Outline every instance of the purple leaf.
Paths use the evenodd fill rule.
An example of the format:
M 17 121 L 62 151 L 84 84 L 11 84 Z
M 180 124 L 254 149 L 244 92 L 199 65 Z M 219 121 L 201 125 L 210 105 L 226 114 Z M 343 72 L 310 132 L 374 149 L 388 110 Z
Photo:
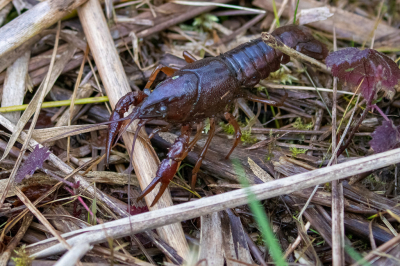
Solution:
M 332 74 L 336 77 L 338 77 L 341 82 L 348 86 L 355 92 L 361 82 L 361 85 L 359 90 L 365 99 L 369 100 L 371 97 L 375 97 L 377 92 L 381 89 L 385 91 L 387 97 L 392 98 L 395 93 L 394 87 L 399 84 L 400 78 L 400 70 L 395 62 L 384 54 L 372 49 L 368 49 L 360 50 L 356 48 L 347 48 L 331 53 L 326 59 L 326 65 L 332 68 Z
M 49 150 L 45 147 L 41 148 L 37 145 L 34 150 L 27 158 L 22 164 L 17 173 L 15 178 L 15 182 L 18 183 L 22 182 L 22 180 L 26 178 L 31 176 L 36 170 L 42 168 L 43 166 L 44 161 L 48 158 L 50 154 Z
M 398 128 L 396 128 L 391 120 L 387 121 L 385 121 L 387 120 L 383 121 L 381 126 L 377 127 L 373 133 L 372 134 L 372 139 L 369 143 L 371 147 L 375 152 L 376 153 L 387 151 L 394 148 L 400 141 L 400 134 Z

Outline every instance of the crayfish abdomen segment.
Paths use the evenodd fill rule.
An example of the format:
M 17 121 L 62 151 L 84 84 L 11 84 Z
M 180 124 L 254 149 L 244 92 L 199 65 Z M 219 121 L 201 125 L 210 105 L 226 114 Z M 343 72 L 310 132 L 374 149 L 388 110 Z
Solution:
M 281 63 L 284 64 L 289 63 L 290 57 L 272 48 L 263 42 L 261 38 L 259 38 L 243 44 L 229 51 L 221 56 L 221 57 L 231 69 L 233 69 L 236 74 L 237 79 L 241 86 L 249 88 L 254 86 L 259 83 L 259 81 L 268 77 L 270 73 L 279 69 Z M 300 52 L 319 60 L 324 59 L 328 53 L 326 46 L 314 38 L 310 30 L 302 26 L 288 25 L 279 28 L 272 33 L 274 37 L 280 40 L 288 46 Z

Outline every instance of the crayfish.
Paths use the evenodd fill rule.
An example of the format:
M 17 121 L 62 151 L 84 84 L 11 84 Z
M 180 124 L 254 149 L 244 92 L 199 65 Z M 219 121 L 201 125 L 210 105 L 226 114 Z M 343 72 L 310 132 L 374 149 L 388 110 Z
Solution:
M 134 138 L 135 143 L 139 130 L 147 122 L 153 119 L 161 119 L 173 125 L 181 125 L 181 133 L 169 150 L 167 157 L 161 163 L 155 177 L 138 198 L 139 201 L 150 192 L 161 181 L 161 187 L 151 206 L 157 202 L 169 184 L 178 169 L 180 164 L 197 142 L 202 132 L 202 121 L 210 117 L 210 128 L 208 138 L 192 172 L 191 188 L 194 188 L 198 171 L 215 132 L 215 117 L 223 113 L 225 118 L 235 128 L 235 137 L 233 146 L 225 158 L 228 159 L 232 152 L 239 143 L 241 138 L 241 132 L 238 124 L 234 118 L 228 111 L 235 99 L 242 98 L 274 106 L 281 106 L 287 95 L 279 102 L 274 101 L 259 97 L 250 93 L 246 88 L 253 88 L 260 80 L 268 77 L 270 73 L 279 69 L 281 63 L 285 64 L 289 62 L 290 57 L 264 43 L 261 38 L 259 38 L 243 44 L 219 56 L 197 60 L 186 51 L 183 55 L 188 64 L 179 70 L 160 65 L 153 71 L 143 91 L 131 92 L 120 99 L 111 115 L 106 147 L 106 158 L 107 162 L 112 147 L 133 120 L 139 120 L 138 126 Z M 278 28 L 271 35 L 293 49 L 319 60 L 325 59 L 329 51 L 324 44 L 313 38 L 310 30 L 302 26 L 289 25 Z M 160 70 L 169 77 L 157 85 L 151 93 L 150 89 Z M 137 106 L 126 118 L 129 122 L 121 121 L 131 105 Z M 190 138 L 192 128 L 197 123 L 197 132 L 191 142 Z M 157 128 L 150 136 L 166 128 Z

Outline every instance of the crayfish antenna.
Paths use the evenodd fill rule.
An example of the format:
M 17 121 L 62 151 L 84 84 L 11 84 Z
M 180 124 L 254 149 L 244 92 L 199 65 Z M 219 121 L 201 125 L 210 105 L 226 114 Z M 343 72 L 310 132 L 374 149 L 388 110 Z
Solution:
M 136 129 L 132 145 L 132 148 L 130 154 L 130 158 L 134 157 L 133 156 L 134 149 L 135 145 L 139 132 L 141 129 L 145 124 L 148 120 L 140 120 L 137 126 L 137 129 Z M 128 124 L 127 128 L 129 125 L 133 120 Z

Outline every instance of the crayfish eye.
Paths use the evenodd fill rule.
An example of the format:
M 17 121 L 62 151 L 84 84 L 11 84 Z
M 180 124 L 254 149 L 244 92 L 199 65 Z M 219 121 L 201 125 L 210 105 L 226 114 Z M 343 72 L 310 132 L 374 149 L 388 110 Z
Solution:
M 161 114 L 162 114 L 162 117 L 165 118 L 167 114 L 167 106 L 163 105 L 159 107 L 161 108 L 159 109 Z

